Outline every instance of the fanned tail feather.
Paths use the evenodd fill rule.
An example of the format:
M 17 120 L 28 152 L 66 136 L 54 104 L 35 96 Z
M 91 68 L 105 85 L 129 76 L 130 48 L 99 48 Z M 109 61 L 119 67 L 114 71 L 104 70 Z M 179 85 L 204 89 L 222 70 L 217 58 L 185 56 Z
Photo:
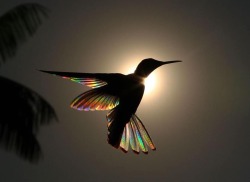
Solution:
M 140 133 L 141 134 L 143 139 L 146 143 L 152 150 L 156 150 L 156 148 L 150 136 L 142 122 L 136 115 L 132 116 L 136 119 L 134 119 L 135 123 L 139 129 Z
M 128 152 L 129 146 L 129 136 L 130 138 L 129 127 L 128 129 L 129 125 L 126 125 L 123 132 L 120 144 L 120 148 L 126 153 Z
M 148 148 L 149 146 L 152 150 L 156 150 L 156 148 L 145 127 L 142 122 L 136 115 L 132 115 L 131 119 L 130 120 L 126 125 L 123 132 L 122 138 L 120 144 L 120 148 L 125 152 L 127 152 L 130 144 L 131 148 L 135 153 L 139 153 L 141 148 L 141 151 L 144 153 L 148 153 Z
M 121 123 L 122 122 L 118 122 L 114 123 L 113 117 L 114 119 L 116 112 L 115 113 L 113 108 L 107 115 L 108 125 L 109 134 L 108 135 L 108 140 L 109 144 L 110 144 L 116 148 L 120 148 L 123 152 L 127 153 L 129 149 L 129 144 L 134 153 L 140 154 L 140 149 L 143 153 L 147 154 L 148 152 L 148 147 L 152 149 L 152 150 L 156 150 L 156 148 L 145 127 L 142 122 L 136 115 L 132 115 L 132 116 L 129 122 L 122 126 Z

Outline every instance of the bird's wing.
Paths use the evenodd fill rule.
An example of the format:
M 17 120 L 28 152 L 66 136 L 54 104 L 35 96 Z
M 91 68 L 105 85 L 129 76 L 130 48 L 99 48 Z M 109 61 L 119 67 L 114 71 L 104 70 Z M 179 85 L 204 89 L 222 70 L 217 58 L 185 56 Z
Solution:
M 140 119 L 134 114 L 130 119 L 128 123 L 121 129 L 123 130 L 119 145 L 120 146 L 114 146 L 114 147 L 122 149 L 122 151 L 127 152 L 128 152 L 129 148 L 129 145 L 134 152 L 138 154 L 140 150 L 144 153 L 148 153 L 148 145 L 152 150 L 156 150 L 156 148 L 145 127 Z M 117 108 L 110 110 L 107 115 L 108 125 L 109 130 L 108 139 L 110 144 L 112 145 L 112 141 L 117 141 L 111 137 L 116 137 L 116 133 L 118 133 L 121 128 L 121 127 L 120 123 L 116 122 L 117 124 L 112 126 L 112 123 L 116 117 L 117 113 Z
M 78 110 L 90 111 L 99 110 L 109 110 L 115 107 L 119 104 L 119 97 L 113 91 L 112 86 L 117 86 L 117 82 L 119 84 L 124 77 L 125 75 L 117 73 L 113 73 L 109 74 L 105 73 L 84 73 L 66 72 L 48 71 L 40 70 L 40 71 L 60 76 L 63 78 L 70 79 L 70 80 L 90 87 L 95 89 L 93 89 L 88 91 L 80 95 L 73 100 L 71 104 L 71 107 Z
M 90 111 L 99 110 L 109 110 L 115 107 L 119 104 L 119 97 L 111 95 L 108 94 L 103 91 L 103 89 L 99 88 L 101 89 L 96 88 L 98 89 L 93 89 L 86 92 L 85 92 L 74 99 L 71 104 L 71 107 L 78 110 Z
M 109 74 L 105 73 L 84 73 L 66 72 L 48 71 L 40 70 L 40 71 L 56 75 L 63 77 L 61 78 L 69 79 L 72 81 L 85 85 L 92 88 L 98 88 L 110 83 L 111 83 L 114 81 L 116 81 L 116 77 L 123 76 L 125 76 L 124 75 L 117 73 L 113 73 Z

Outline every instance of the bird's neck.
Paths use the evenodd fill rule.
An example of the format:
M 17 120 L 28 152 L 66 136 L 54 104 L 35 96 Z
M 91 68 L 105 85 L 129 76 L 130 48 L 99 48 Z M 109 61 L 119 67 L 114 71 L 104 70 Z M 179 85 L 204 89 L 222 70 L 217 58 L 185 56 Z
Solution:
M 144 83 L 144 80 L 145 78 L 141 76 L 136 74 L 137 73 L 133 73 L 128 75 L 129 77 L 137 82 L 142 83 Z
M 149 75 L 147 74 L 149 74 L 151 73 L 147 73 L 145 70 L 137 69 L 136 69 L 134 73 L 135 75 L 144 79 Z

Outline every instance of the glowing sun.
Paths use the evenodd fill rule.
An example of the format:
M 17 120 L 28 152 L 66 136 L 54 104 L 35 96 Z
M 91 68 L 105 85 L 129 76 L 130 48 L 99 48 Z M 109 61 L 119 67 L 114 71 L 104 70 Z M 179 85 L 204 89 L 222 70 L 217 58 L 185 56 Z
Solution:
M 152 92 L 155 88 L 156 86 L 156 76 L 154 72 L 150 74 L 144 81 L 145 89 L 144 94 L 148 94 Z M 130 67 L 127 72 L 127 74 L 132 73 L 133 73 L 136 68 L 137 67 Z
M 155 89 L 156 83 L 156 77 L 154 73 L 152 73 L 144 80 L 145 88 L 145 94 L 147 94 L 151 92 Z

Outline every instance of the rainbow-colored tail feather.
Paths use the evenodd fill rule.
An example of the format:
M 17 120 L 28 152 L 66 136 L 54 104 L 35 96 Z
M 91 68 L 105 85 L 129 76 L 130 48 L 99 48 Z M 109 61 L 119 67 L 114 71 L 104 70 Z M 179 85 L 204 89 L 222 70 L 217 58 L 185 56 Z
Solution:
M 129 143 L 131 148 L 135 153 L 139 153 L 141 149 L 142 152 L 147 154 L 148 152 L 148 147 L 152 149 L 152 150 L 156 150 L 156 148 L 145 127 L 142 122 L 136 115 L 132 115 L 131 119 L 130 120 L 126 125 L 123 132 L 120 144 L 120 148 L 125 152 L 128 152 L 129 148 Z

